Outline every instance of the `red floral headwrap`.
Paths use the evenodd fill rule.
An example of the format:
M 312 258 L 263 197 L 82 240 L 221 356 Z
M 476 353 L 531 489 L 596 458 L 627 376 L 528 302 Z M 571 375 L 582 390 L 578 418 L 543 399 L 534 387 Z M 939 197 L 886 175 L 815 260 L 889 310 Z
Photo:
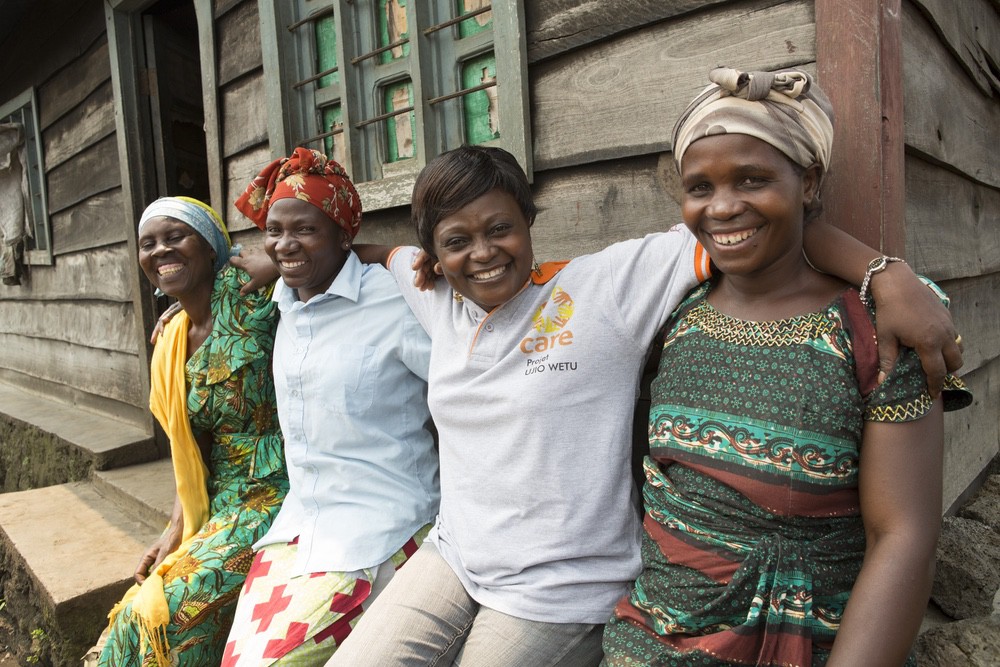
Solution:
M 309 203 L 320 209 L 349 234 L 353 240 L 360 227 L 362 212 L 361 201 L 346 172 L 340 164 L 317 151 L 299 147 L 289 157 L 276 160 L 263 169 L 251 182 L 244 193 L 235 201 L 235 207 L 260 228 L 264 229 L 269 208 L 275 201 L 285 198 L 295 198 Z

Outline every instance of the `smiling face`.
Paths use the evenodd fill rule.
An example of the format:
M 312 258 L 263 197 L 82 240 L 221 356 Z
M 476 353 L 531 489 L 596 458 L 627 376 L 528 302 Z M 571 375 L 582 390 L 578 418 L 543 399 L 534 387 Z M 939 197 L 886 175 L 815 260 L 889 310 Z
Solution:
M 180 298 L 204 290 L 211 291 L 215 276 L 214 264 L 215 254 L 208 242 L 188 224 L 166 216 L 157 216 L 144 223 L 138 238 L 138 260 L 143 271 L 152 285 L 171 297 Z
M 801 252 L 804 206 L 814 198 L 818 186 L 820 170 L 815 166 L 803 170 L 770 144 L 748 135 L 730 134 L 705 137 L 691 144 L 683 156 L 681 174 L 683 194 L 681 209 L 684 222 L 705 248 L 720 271 L 727 276 L 757 276 L 785 263 L 797 262 Z
M 298 298 L 304 302 L 328 289 L 344 264 L 349 253 L 349 235 L 320 209 L 306 202 L 291 197 L 275 201 L 270 207 L 266 220 L 264 250 L 276 265 L 286 285 L 298 291 Z
M 528 222 L 514 197 L 500 189 L 494 189 L 479 197 L 452 214 L 445 217 L 433 228 L 434 251 L 440 263 L 442 273 L 454 290 L 488 311 L 508 301 L 519 292 L 528 279 L 532 268 L 533 256 Z

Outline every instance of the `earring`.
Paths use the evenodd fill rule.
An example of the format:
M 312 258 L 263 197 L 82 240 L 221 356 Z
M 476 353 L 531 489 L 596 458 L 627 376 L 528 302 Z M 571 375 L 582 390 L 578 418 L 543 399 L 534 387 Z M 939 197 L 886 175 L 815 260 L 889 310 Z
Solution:
M 532 271 L 536 274 L 540 276 L 541 276 L 541 272 L 540 267 L 537 261 L 538 260 L 533 259 L 532 264 Z
M 464 302 L 464 298 L 460 292 L 454 291 L 453 294 L 453 299 L 456 303 L 460 303 Z

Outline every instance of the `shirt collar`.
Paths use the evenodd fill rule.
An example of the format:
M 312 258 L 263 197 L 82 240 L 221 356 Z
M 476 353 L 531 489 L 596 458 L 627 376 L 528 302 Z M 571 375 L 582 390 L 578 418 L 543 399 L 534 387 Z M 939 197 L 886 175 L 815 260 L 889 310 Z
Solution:
M 357 303 L 359 298 L 364 267 L 355 253 L 350 251 L 342 268 L 331 284 L 323 295 L 314 296 L 308 303 L 313 303 L 331 298 L 342 297 Z M 284 283 L 283 279 L 279 277 L 276 283 L 272 300 L 276 302 L 282 312 L 287 312 L 293 309 L 298 309 L 307 306 L 297 299 L 295 291 Z

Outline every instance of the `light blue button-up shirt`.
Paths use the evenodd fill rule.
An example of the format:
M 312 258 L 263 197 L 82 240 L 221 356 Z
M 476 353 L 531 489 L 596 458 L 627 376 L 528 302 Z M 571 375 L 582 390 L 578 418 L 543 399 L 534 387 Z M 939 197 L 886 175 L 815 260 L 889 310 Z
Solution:
M 328 290 L 304 303 L 279 279 L 274 295 L 281 314 L 274 347 L 273 371 L 291 489 L 269 531 L 254 547 L 299 539 L 296 574 L 374 568 L 389 558 L 424 525 L 433 521 L 439 504 L 438 458 L 429 428 L 430 420 L 426 399 L 430 341 L 404 301 L 393 277 L 381 266 L 361 264 L 353 251 Z

